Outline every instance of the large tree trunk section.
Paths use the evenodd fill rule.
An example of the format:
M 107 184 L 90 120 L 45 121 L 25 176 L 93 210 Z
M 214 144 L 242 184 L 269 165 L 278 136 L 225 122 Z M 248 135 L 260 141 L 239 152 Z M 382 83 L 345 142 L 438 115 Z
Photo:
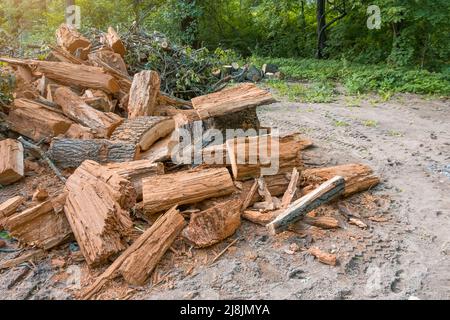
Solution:
M 271 234 L 277 234 L 287 229 L 292 224 L 300 220 L 309 212 L 324 204 L 331 202 L 343 194 L 345 186 L 345 181 L 343 177 L 337 176 L 325 182 L 312 192 L 294 202 L 281 214 L 273 221 L 269 224 L 267 226 Z
M 271 94 L 264 90 L 260 89 L 254 84 L 245 83 L 232 88 L 227 89 L 214 93 L 192 99 L 193 107 L 198 113 L 201 119 L 206 119 L 240 111 L 261 105 L 273 103 L 275 101 Z
M 115 70 L 124 76 L 129 77 L 127 68 L 125 63 L 121 55 L 113 52 L 108 49 L 104 49 L 89 54 L 88 56 L 89 60 L 94 66 L 99 67 L 103 67 L 105 64 L 111 68 Z
M 124 57 L 126 53 L 126 49 L 120 37 L 116 31 L 112 27 L 108 27 L 108 32 L 105 36 L 106 43 L 114 52 L 118 54 L 122 57 Z
M 84 160 L 93 160 L 100 163 L 123 162 L 135 160 L 136 154 L 136 145 L 124 142 L 112 141 L 104 139 L 87 140 L 56 138 L 54 138 L 50 146 L 49 153 L 50 158 L 55 162 L 55 164 L 63 168 L 77 168 Z
M 14 214 L 19 207 L 24 203 L 25 199 L 24 197 L 20 196 L 14 196 L 16 197 L 11 198 L 0 204 L 0 228 L 1 230 L 4 226 L 5 220 L 10 216 Z
M 39 141 L 43 139 L 54 137 L 60 134 L 64 134 L 73 123 L 72 121 L 63 115 L 55 111 L 51 111 L 40 103 L 25 99 L 15 99 L 13 107 L 9 114 L 7 119 L 11 124 L 11 129 L 35 141 Z
M 128 283 L 138 285 L 143 285 L 148 279 L 158 263 L 185 225 L 185 221 L 177 209 L 173 206 L 167 213 L 163 215 L 148 229 L 123 253 L 107 268 L 105 272 L 96 279 L 94 283 L 83 292 L 83 299 L 87 300 L 92 298 L 100 291 L 107 281 L 113 279 L 121 274 Z
M 64 114 L 73 120 L 86 127 L 88 127 L 95 131 L 98 138 L 108 138 L 116 128 L 123 122 L 123 118 L 113 113 L 106 113 L 96 110 L 85 103 L 82 98 L 77 95 L 67 87 L 61 87 L 56 90 L 54 99 L 56 103 L 62 107 Z
M 147 160 L 141 160 L 137 161 L 125 162 L 119 163 L 115 163 L 107 164 L 106 167 L 116 173 L 120 176 L 125 178 L 130 181 L 133 185 L 136 191 L 137 195 L 137 200 L 142 200 L 142 179 L 150 177 L 156 175 L 160 175 L 164 174 L 164 165 L 161 163 L 153 163 Z
M 136 144 L 138 152 L 145 152 L 158 140 L 170 134 L 175 128 L 175 122 L 173 119 L 165 117 L 141 117 L 133 119 L 128 119 L 113 132 L 111 139 L 117 141 L 126 141 L 132 144 Z
M 47 250 L 67 241 L 71 238 L 72 232 L 64 213 L 60 209 L 65 201 L 66 195 L 64 194 L 53 200 L 49 200 L 39 204 L 22 212 L 11 215 L 5 222 L 6 229 L 10 232 L 11 236 L 19 240 L 23 244 L 34 246 Z
M 221 201 L 209 209 L 191 214 L 190 221 L 187 227 L 183 230 L 182 234 L 184 238 L 198 248 L 203 248 L 211 246 L 233 235 L 239 227 L 241 223 L 241 212 L 242 200 L 234 197 Z
M 23 145 L 19 142 L 15 140 L 11 139 L 8 139 L 0 141 L 0 185 L 8 185 L 13 183 L 21 179 L 24 175 L 24 152 Z
M 301 158 L 299 152 L 304 148 L 305 140 L 301 138 L 299 134 L 293 134 L 282 137 L 268 135 L 260 136 L 238 138 L 227 141 L 227 153 L 230 159 L 232 168 L 233 175 L 236 180 L 245 180 L 258 177 L 262 174 L 267 175 L 273 175 L 290 171 L 294 168 L 301 168 L 302 164 Z M 264 174 L 269 168 L 273 168 L 272 174 Z
M 41 72 L 48 78 L 69 86 L 73 85 L 88 89 L 97 89 L 102 90 L 108 93 L 114 94 L 120 92 L 120 86 L 114 77 L 104 72 L 103 69 L 97 67 L 58 62 L 36 61 L 31 61 L 30 64 L 37 66 L 37 71 Z
M 67 24 L 63 24 L 56 30 L 56 36 L 57 44 L 65 49 L 72 54 L 74 54 L 78 48 L 84 49 L 89 48 L 91 44 L 89 40 L 84 37 L 77 31 L 75 27 Z
M 359 192 L 365 191 L 377 185 L 381 181 L 377 176 L 373 174 L 373 170 L 369 166 L 362 164 L 348 164 L 333 167 L 309 169 L 304 170 L 301 174 L 302 185 L 307 186 L 314 187 L 336 176 L 342 176 L 345 180 L 345 187 L 343 196 L 346 197 Z
M 247 135 L 256 135 L 258 131 L 261 128 L 258 116 L 257 117 L 256 107 L 251 107 L 240 111 L 225 114 L 218 116 L 212 117 L 204 120 L 204 125 L 206 129 L 213 129 L 220 130 L 225 138 L 227 129 L 239 130 L 239 129 L 247 131 Z
M 227 168 L 217 168 L 219 169 L 196 170 L 151 177 L 143 180 L 143 200 L 144 212 L 149 215 L 154 214 L 167 209 L 176 204 L 180 205 L 196 203 L 209 198 L 218 197 L 228 195 L 235 191 L 235 187 Z
M 92 161 L 86 161 L 67 179 L 66 188 L 69 192 L 64 210 L 83 255 L 90 266 L 97 265 L 106 261 L 127 247 L 126 239 L 130 234 L 133 224 L 130 218 L 128 211 L 135 202 L 135 194 L 131 183 L 110 170 Z
M 160 91 L 160 78 L 157 72 L 153 71 L 145 70 L 135 75 L 133 81 L 129 94 L 128 111 L 129 118 L 131 119 L 142 116 L 152 116 L 156 107 L 157 102 L 157 98 Z

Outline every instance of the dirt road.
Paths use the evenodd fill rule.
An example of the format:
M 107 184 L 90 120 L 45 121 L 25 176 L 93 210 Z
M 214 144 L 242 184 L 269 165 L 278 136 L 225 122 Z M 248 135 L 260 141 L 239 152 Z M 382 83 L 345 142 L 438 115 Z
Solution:
M 342 221 L 342 228 L 336 231 L 323 231 L 313 234 L 285 233 L 275 238 L 268 236 L 265 228 L 245 221 L 235 237 L 208 250 L 189 250 L 188 256 L 178 257 L 176 251 L 168 253 L 157 270 L 157 285 L 131 290 L 113 282 L 116 296 L 138 299 L 390 299 L 450 299 L 450 101 L 428 100 L 412 95 L 403 95 L 386 102 L 377 102 L 374 97 L 354 99 L 344 97 L 331 104 L 307 104 L 283 102 L 261 108 L 258 112 L 263 125 L 279 127 L 283 132 L 298 130 L 313 139 L 317 147 L 311 151 L 321 155 L 321 161 L 329 165 L 353 162 L 363 162 L 371 165 L 382 178 L 384 182 L 367 194 L 354 197 L 346 201 L 369 226 L 366 230 Z M 0 274 L 0 295 L 9 298 L 71 298 L 77 290 L 67 290 L 67 269 L 79 270 L 82 276 L 87 273 L 84 266 L 74 262 L 62 268 L 52 266 L 50 256 L 16 283 L 10 283 L 22 273 L 19 267 Z M 339 263 L 336 267 L 321 264 L 301 248 L 315 246 L 337 254 Z M 213 257 L 237 236 L 242 239 L 216 262 L 211 264 Z M 388 222 L 373 222 L 366 218 L 374 215 L 384 217 Z M 334 206 L 328 208 L 337 218 L 341 214 Z M 175 251 L 185 244 L 175 243 Z M 59 253 L 64 254 L 69 248 L 62 248 Z M 109 292 L 103 298 L 115 296 Z M 0 254 L 0 259 L 7 255 Z

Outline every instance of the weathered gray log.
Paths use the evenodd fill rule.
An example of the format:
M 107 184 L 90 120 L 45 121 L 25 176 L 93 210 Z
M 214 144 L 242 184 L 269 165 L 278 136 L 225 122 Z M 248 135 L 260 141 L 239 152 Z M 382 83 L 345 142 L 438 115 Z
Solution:
M 277 234 L 287 229 L 289 225 L 298 221 L 309 212 L 324 204 L 328 203 L 344 193 L 345 186 L 345 182 L 344 178 L 340 176 L 336 176 L 322 184 L 316 189 L 293 203 L 281 214 L 273 221 L 266 226 L 272 235 Z
M 135 160 L 136 152 L 136 145 L 125 142 L 119 142 L 102 139 L 96 139 L 88 140 L 72 139 L 56 138 L 52 140 L 50 148 L 48 152 L 49 156 L 54 162 L 58 166 L 62 168 L 76 168 L 82 164 L 85 160 L 93 160 L 99 163 L 124 162 Z

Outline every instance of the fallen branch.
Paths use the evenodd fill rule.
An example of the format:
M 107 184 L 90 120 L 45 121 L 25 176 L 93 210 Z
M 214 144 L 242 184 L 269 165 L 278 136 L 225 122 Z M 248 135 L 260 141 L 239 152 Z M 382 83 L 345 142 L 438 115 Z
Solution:
M 52 161 L 50 160 L 42 149 L 30 142 L 26 141 L 23 137 L 19 137 L 18 140 L 19 141 L 27 148 L 31 149 L 36 152 L 44 159 L 60 180 L 64 183 L 66 183 L 66 179 Z

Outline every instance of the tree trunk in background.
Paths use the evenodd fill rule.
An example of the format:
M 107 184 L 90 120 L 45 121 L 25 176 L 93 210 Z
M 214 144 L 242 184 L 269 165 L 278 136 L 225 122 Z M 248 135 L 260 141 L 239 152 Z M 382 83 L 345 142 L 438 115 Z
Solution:
M 70 13 L 67 9 L 71 6 L 75 5 L 75 0 L 65 0 L 66 5 L 65 6 L 65 16 L 66 22 L 68 17 L 68 16 Z
M 181 21 L 181 31 L 184 33 L 190 33 L 192 34 L 192 38 L 189 44 L 190 45 L 194 48 L 196 49 L 200 48 L 200 43 L 198 39 L 198 18 L 194 15 L 188 13 Z M 186 5 L 190 5 L 194 4 L 194 6 L 196 6 L 195 2 L 197 1 L 195 0 L 182 0 Z
M 323 50 L 325 49 L 326 43 L 326 33 L 325 29 L 326 25 L 326 0 L 317 0 L 317 26 L 318 40 L 318 44 L 316 56 L 319 60 L 323 58 Z

